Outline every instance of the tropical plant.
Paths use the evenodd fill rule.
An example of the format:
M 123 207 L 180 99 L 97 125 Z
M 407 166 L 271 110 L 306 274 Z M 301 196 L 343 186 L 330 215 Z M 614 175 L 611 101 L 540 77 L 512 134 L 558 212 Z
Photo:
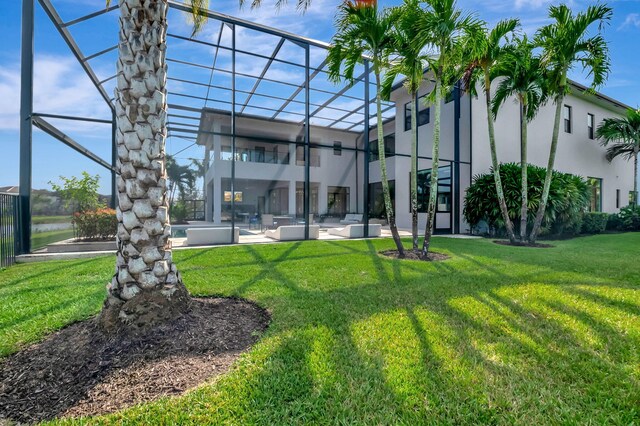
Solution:
M 403 84 L 411 97 L 410 105 L 411 111 L 411 166 L 410 199 L 412 219 L 412 246 L 414 251 L 418 251 L 418 223 L 417 178 L 417 141 L 418 133 L 417 110 L 417 95 L 423 81 L 426 62 L 426 58 L 422 52 L 422 48 L 414 43 L 417 35 L 418 28 L 416 24 L 416 19 L 420 11 L 420 5 L 418 0 L 405 0 L 403 5 L 392 9 L 393 21 L 391 55 L 395 56 L 384 78 L 382 91 L 384 99 L 388 99 L 395 80 L 400 74 L 405 76 Z
M 116 211 L 112 209 L 103 208 L 99 208 L 94 210 L 86 210 L 82 212 L 78 212 L 74 213 L 72 221 L 77 239 L 84 240 L 113 240 L 117 232 L 117 218 Z
M 494 127 L 494 115 L 492 111 L 491 86 L 495 76 L 494 68 L 499 64 L 508 49 L 504 48 L 504 43 L 520 24 L 516 18 L 499 21 L 492 30 L 488 31 L 485 25 L 480 26 L 481 30 L 470 34 L 472 38 L 469 43 L 473 46 L 471 62 L 466 72 L 466 87 L 470 88 L 475 87 L 475 80 L 479 78 L 484 89 L 491 160 L 499 206 L 504 222 L 509 240 L 512 244 L 516 242 L 513 225 L 509 217 L 503 191 L 503 187 L 500 176 L 500 167 L 497 156 L 496 141 Z
M 632 206 L 628 206 L 620 210 L 619 217 L 621 224 L 620 230 L 629 231 L 640 231 L 640 210 Z
M 393 23 L 393 17 L 388 10 L 379 11 L 376 2 L 357 2 L 345 1 L 339 6 L 336 18 L 336 33 L 332 39 L 333 43 L 329 50 L 327 58 L 329 77 L 333 82 L 339 82 L 345 79 L 350 82 L 354 82 L 354 71 L 357 64 L 363 62 L 363 57 L 367 56 L 370 60 L 375 78 L 376 92 L 376 106 L 378 145 L 378 151 L 382 186 L 386 213 L 391 232 L 400 257 L 404 257 L 404 249 L 398 232 L 388 183 L 384 143 L 384 135 L 382 117 L 382 89 L 381 74 L 388 65 L 388 55 L 393 43 L 392 29 Z
M 638 175 L 638 154 L 640 151 L 640 109 L 636 109 L 628 108 L 624 118 L 607 118 L 597 127 L 596 136 L 601 140 L 601 144 L 607 148 L 606 158 L 610 162 L 615 158 L 620 156 L 629 159 L 633 158 L 634 164 L 634 181 L 633 194 L 630 201 L 630 205 L 635 209 L 638 204 L 638 189 L 637 185 Z
M 100 316 L 100 324 L 107 330 L 115 330 L 124 327 L 144 327 L 177 317 L 188 310 L 190 298 L 172 258 L 169 227 L 165 146 L 167 130 L 167 89 L 166 41 L 168 0 L 145 1 L 135 0 L 119 0 L 120 20 L 117 68 L 117 82 L 115 90 L 116 136 L 118 154 L 117 163 L 118 220 L 117 239 L 116 271 L 107 288 L 108 294 Z M 202 28 L 208 18 L 204 12 L 208 5 L 208 0 L 189 0 L 194 35 Z M 298 6 L 306 6 L 310 0 L 298 0 Z M 259 5 L 260 0 L 254 0 L 252 5 Z
M 585 179 L 578 176 L 554 171 L 549 198 L 549 206 L 546 210 L 543 226 L 543 230 L 546 234 L 557 235 L 574 235 L 579 233 L 581 229 L 583 212 L 587 208 L 590 198 L 589 187 Z M 506 231 L 503 218 L 498 204 L 493 171 L 475 176 L 465 195 L 464 206 L 464 218 L 473 228 L 477 228 L 484 221 L 493 234 L 504 235 Z M 504 185 L 505 200 L 511 220 L 518 225 L 521 213 L 520 209 L 522 169 L 520 164 L 512 163 L 503 163 L 500 168 L 501 178 Z M 533 211 L 538 208 L 546 174 L 545 168 L 529 164 L 527 168 L 527 174 L 529 208 Z
M 59 178 L 63 184 L 58 184 L 50 181 L 49 183 L 54 191 L 61 197 L 66 207 L 72 207 L 74 212 L 82 212 L 96 209 L 103 206 L 98 193 L 100 175 L 91 175 L 87 172 L 83 170 L 81 179 L 75 176 L 68 178 L 60 175 Z
M 168 155 L 166 157 L 166 168 L 168 185 L 169 203 L 170 207 L 174 206 L 176 190 L 182 199 L 185 199 L 185 194 L 192 192 L 195 188 L 196 177 L 197 171 L 192 170 L 188 165 L 179 165 L 172 156 Z
M 610 21 L 613 10 L 605 5 L 600 5 L 590 6 L 583 12 L 579 12 L 575 16 L 566 5 L 550 6 L 549 11 L 549 17 L 554 21 L 538 30 L 535 36 L 535 44 L 543 49 L 542 61 L 548 71 L 550 93 L 553 97 L 556 105 L 555 117 L 545 182 L 542 197 L 529 239 L 533 243 L 539 234 L 547 205 L 557 147 L 562 108 L 565 97 L 569 91 L 567 73 L 577 64 L 581 65 L 583 69 L 587 70 L 592 79 L 590 90 L 593 90 L 604 83 L 608 76 L 609 68 L 609 59 L 607 42 L 600 33 L 604 25 Z M 598 23 L 598 34 L 589 37 L 588 32 L 592 25 Z
M 434 126 L 430 191 L 424 240 L 421 254 L 423 258 L 427 258 L 433 231 L 437 198 L 440 136 L 441 126 L 441 106 L 444 93 L 450 92 L 453 86 L 462 77 L 463 71 L 466 67 L 465 60 L 468 59 L 466 40 L 471 39 L 470 34 L 478 31 L 480 22 L 472 15 L 464 13 L 458 8 L 455 0 L 426 0 L 426 8 L 421 8 L 416 17 L 417 34 L 414 40 L 416 47 L 422 49 L 426 48 L 435 50 L 435 54 L 424 56 L 434 77 L 434 87 L 429 97 L 429 101 L 434 104 Z
M 520 225 L 520 240 L 524 242 L 527 238 L 528 208 L 527 160 L 528 142 L 528 123 L 534 119 L 541 107 L 546 103 L 547 91 L 544 68 L 542 66 L 540 57 L 534 54 L 533 45 L 526 36 L 517 39 L 507 47 L 500 61 L 493 70 L 494 78 L 500 78 L 493 100 L 492 109 L 493 116 L 497 116 L 498 111 L 507 99 L 515 96 L 519 104 L 520 112 L 521 174 L 521 202 Z

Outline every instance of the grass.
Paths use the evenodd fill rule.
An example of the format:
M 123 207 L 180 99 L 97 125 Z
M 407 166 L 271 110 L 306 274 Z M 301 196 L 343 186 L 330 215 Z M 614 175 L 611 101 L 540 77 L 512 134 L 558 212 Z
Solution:
M 71 223 L 73 217 L 69 216 L 60 215 L 56 216 L 31 216 L 32 224 L 50 224 L 67 223 Z
M 446 262 L 426 263 L 386 259 L 375 252 L 392 247 L 392 240 L 303 242 L 178 251 L 174 255 L 192 294 L 239 296 L 253 300 L 271 311 L 273 323 L 261 341 L 238 361 L 231 372 L 180 397 L 153 402 L 100 418 L 57 421 L 62 424 L 406 424 L 638 424 L 640 420 L 640 274 L 638 259 L 640 233 L 596 236 L 556 242 L 552 249 L 515 248 L 497 245 L 487 240 L 435 239 L 435 249 L 451 256 Z M 19 265 L 0 272 L 0 354 L 6 355 L 64 325 L 97 313 L 114 266 L 112 257 L 85 260 Z
M 66 229 L 62 230 L 57 230 L 40 232 L 36 232 L 32 233 L 31 242 L 32 247 L 31 248 L 32 250 L 36 250 L 44 247 L 49 244 L 64 240 L 73 237 L 74 235 L 73 229 Z

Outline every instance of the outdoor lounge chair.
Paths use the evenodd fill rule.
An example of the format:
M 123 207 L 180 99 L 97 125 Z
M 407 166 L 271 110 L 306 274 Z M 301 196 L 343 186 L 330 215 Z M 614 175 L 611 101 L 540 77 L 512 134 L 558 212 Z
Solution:
M 231 227 L 219 227 L 217 228 L 190 228 L 186 230 L 187 240 L 187 245 L 204 245 L 223 244 L 231 242 Z M 233 242 L 238 244 L 239 240 L 239 235 L 240 231 L 239 228 L 235 228 Z
M 345 218 L 342 220 L 340 220 L 340 224 L 348 225 L 351 224 L 357 224 L 363 221 L 363 214 L 346 214 Z
M 346 226 L 342 228 L 329 228 L 328 231 L 329 234 L 343 237 L 348 238 L 363 238 L 364 234 L 365 224 L 352 224 Z M 381 234 L 381 224 L 368 224 L 368 233 L 369 237 L 379 237 Z
M 264 235 L 275 240 L 281 241 L 304 240 L 305 225 L 287 225 L 278 227 L 274 230 L 266 230 Z M 309 239 L 318 239 L 320 226 L 318 225 L 309 225 Z

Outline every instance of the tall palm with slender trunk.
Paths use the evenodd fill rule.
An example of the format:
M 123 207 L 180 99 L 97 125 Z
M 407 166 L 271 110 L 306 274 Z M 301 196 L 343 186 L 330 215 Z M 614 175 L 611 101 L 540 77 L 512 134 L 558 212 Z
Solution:
M 435 50 L 434 54 L 427 56 L 427 61 L 434 78 L 434 86 L 429 98 L 430 102 L 434 105 L 434 125 L 430 187 L 425 234 L 421 254 L 423 258 L 427 257 L 433 232 L 437 198 L 440 136 L 441 130 L 441 106 L 443 97 L 462 76 L 465 68 L 465 62 L 468 57 L 466 40 L 471 39 L 470 34 L 478 31 L 479 22 L 473 15 L 464 13 L 458 8 L 455 0 L 427 0 L 424 7 L 417 14 L 416 20 L 417 34 L 414 42 L 417 46 Z
M 467 83 L 467 87 L 474 85 L 476 76 L 481 80 L 484 90 L 489 141 L 492 166 L 498 202 L 509 240 L 512 244 L 516 243 L 513 223 L 509 215 L 500 174 L 500 165 L 498 161 L 494 125 L 494 116 L 491 111 L 492 101 L 491 87 L 493 80 L 492 70 L 499 62 L 504 55 L 505 50 L 503 44 L 519 25 L 519 21 L 515 19 L 500 20 L 490 32 L 483 24 L 482 30 L 471 34 L 473 38 L 470 42 L 473 46 L 472 55 L 472 61 L 465 74 L 471 77 Z
M 615 158 L 620 156 L 634 161 L 634 180 L 633 193 L 630 203 L 633 209 L 637 209 L 638 201 L 638 155 L 640 151 L 640 109 L 636 109 L 628 108 L 624 118 L 607 118 L 597 127 L 596 136 L 601 140 L 601 144 L 607 148 L 607 158 L 609 162 Z
M 609 71 L 609 58 L 607 42 L 600 33 L 605 25 L 610 21 L 613 10 L 605 5 L 600 5 L 590 6 L 583 12 L 578 13 L 574 16 L 571 10 L 565 5 L 553 6 L 549 7 L 549 17 L 554 21 L 538 30 L 535 36 L 535 44 L 543 49 L 542 58 L 543 63 L 548 69 L 550 91 L 556 105 L 554 123 L 547 169 L 540 203 L 529 239 L 530 243 L 535 243 L 541 229 L 549 194 L 558 142 L 560 123 L 563 104 L 565 97 L 569 91 L 567 76 L 568 71 L 580 64 L 592 78 L 591 91 L 606 82 Z M 594 24 L 598 24 L 596 35 L 589 37 L 589 30 Z
M 369 56 L 375 78 L 376 90 L 376 106 L 378 146 L 378 152 L 385 209 L 391 232 L 400 257 L 404 257 L 404 249 L 398 233 L 388 182 L 385 154 L 382 114 L 382 73 L 387 66 L 388 54 L 393 42 L 392 33 L 393 18 L 388 11 L 378 11 L 376 2 L 354 2 L 346 1 L 339 6 L 336 21 L 336 33 L 333 38 L 333 44 L 329 50 L 327 60 L 330 79 L 335 82 L 339 82 L 344 78 L 349 82 L 354 82 L 354 71 L 357 64 L 362 62 L 364 56 Z
M 528 209 L 528 162 L 527 158 L 528 144 L 528 123 L 534 119 L 542 105 L 546 102 L 547 91 L 544 68 L 541 63 L 540 57 L 534 54 L 533 46 L 525 35 L 506 47 L 505 52 L 498 64 L 493 69 L 493 78 L 499 79 L 492 105 L 492 114 L 496 117 L 500 108 L 508 98 L 514 97 L 518 100 L 520 111 L 521 193 L 520 240 L 524 243 L 527 239 Z
M 100 323 L 108 332 L 124 328 L 142 328 L 175 318 L 188 310 L 190 298 L 172 258 L 168 206 L 165 143 L 167 132 L 167 82 L 166 43 L 168 0 L 119 0 L 120 19 L 115 97 L 117 156 L 117 181 L 118 204 L 116 212 L 118 220 L 116 266 L 115 274 L 107 287 L 107 296 L 100 317 Z M 208 5 L 208 0 L 189 0 L 194 34 L 207 22 L 204 12 Z M 299 0 L 299 5 L 305 6 L 308 0 Z
M 394 57 L 383 81 L 383 97 L 388 100 L 394 82 L 399 75 L 405 75 L 403 84 L 411 97 L 410 105 L 411 111 L 411 148 L 410 199 L 412 219 L 412 247 L 414 251 L 418 251 L 418 217 L 417 194 L 417 141 L 418 137 L 417 104 L 417 95 L 423 80 L 426 63 L 426 57 L 422 54 L 423 46 L 419 46 L 414 42 L 416 38 L 418 29 L 415 22 L 420 10 L 419 0 L 406 0 L 402 6 L 394 8 L 391 13 L 394 21 L 391 52 Z

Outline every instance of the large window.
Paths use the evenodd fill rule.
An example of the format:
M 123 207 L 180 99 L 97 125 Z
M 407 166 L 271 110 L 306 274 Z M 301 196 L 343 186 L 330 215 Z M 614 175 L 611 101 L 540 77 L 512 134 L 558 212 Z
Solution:
M 590 188 L 590 202 L 589 206 L 588 211 L 593 212 L 602 212 L 602 178 L 587 177 L 587 182 Z
M 572 107 L 568 105 L 564 105 L 563 109 L 563 113 L 564 131 L 567 133 L 572 133 Z
M 430 108 L 426 106 L 426 94 L 418 98 L 417 106 L 418 112 L 417 122 L 419 127 L 426 124 L 430 122 Z M 405 113 L 404 117 L 405 121 L 404 130 L 407 131 L 411 129 L 411 103 L 407 103 L 405 106 Z
M 395 156 L 395 134 L 391 134 L 384 137 L 385 157 L 390 157 Z M 370 162 L 379 160 L 379 156 L 378 143 L 377 139 L 370 141 L 369 147 L 370 145 Z
M 438 173 L 438 190 L 436 212 L 445 213 L 451 212 L 451 165 L 440 167 Z M 418 212 L 426 213 L 428 209 L 429 198 L 430 194 L 431 176 L 431 169 L 418 171 L 417 190 Z
M 369 183 L 369 201 L 368 212 L 370 218 L 386 218 L 386 211 L 384 201 L 383 191 L 381 182 Z M 394 210 L 395 212 L 395 180 L 390 180 L 389 183 L 390 196 Z
M 332 216 L 343 216 L 349 212 L 350 198 L 350 192 L 349 187 L 328 186 L 327 207 L 327 213 Z
M 587 113 L 587 119 L 588 137 L 590 139 L 594 139 L 594 115 L 589 113 L 588 115 Z

